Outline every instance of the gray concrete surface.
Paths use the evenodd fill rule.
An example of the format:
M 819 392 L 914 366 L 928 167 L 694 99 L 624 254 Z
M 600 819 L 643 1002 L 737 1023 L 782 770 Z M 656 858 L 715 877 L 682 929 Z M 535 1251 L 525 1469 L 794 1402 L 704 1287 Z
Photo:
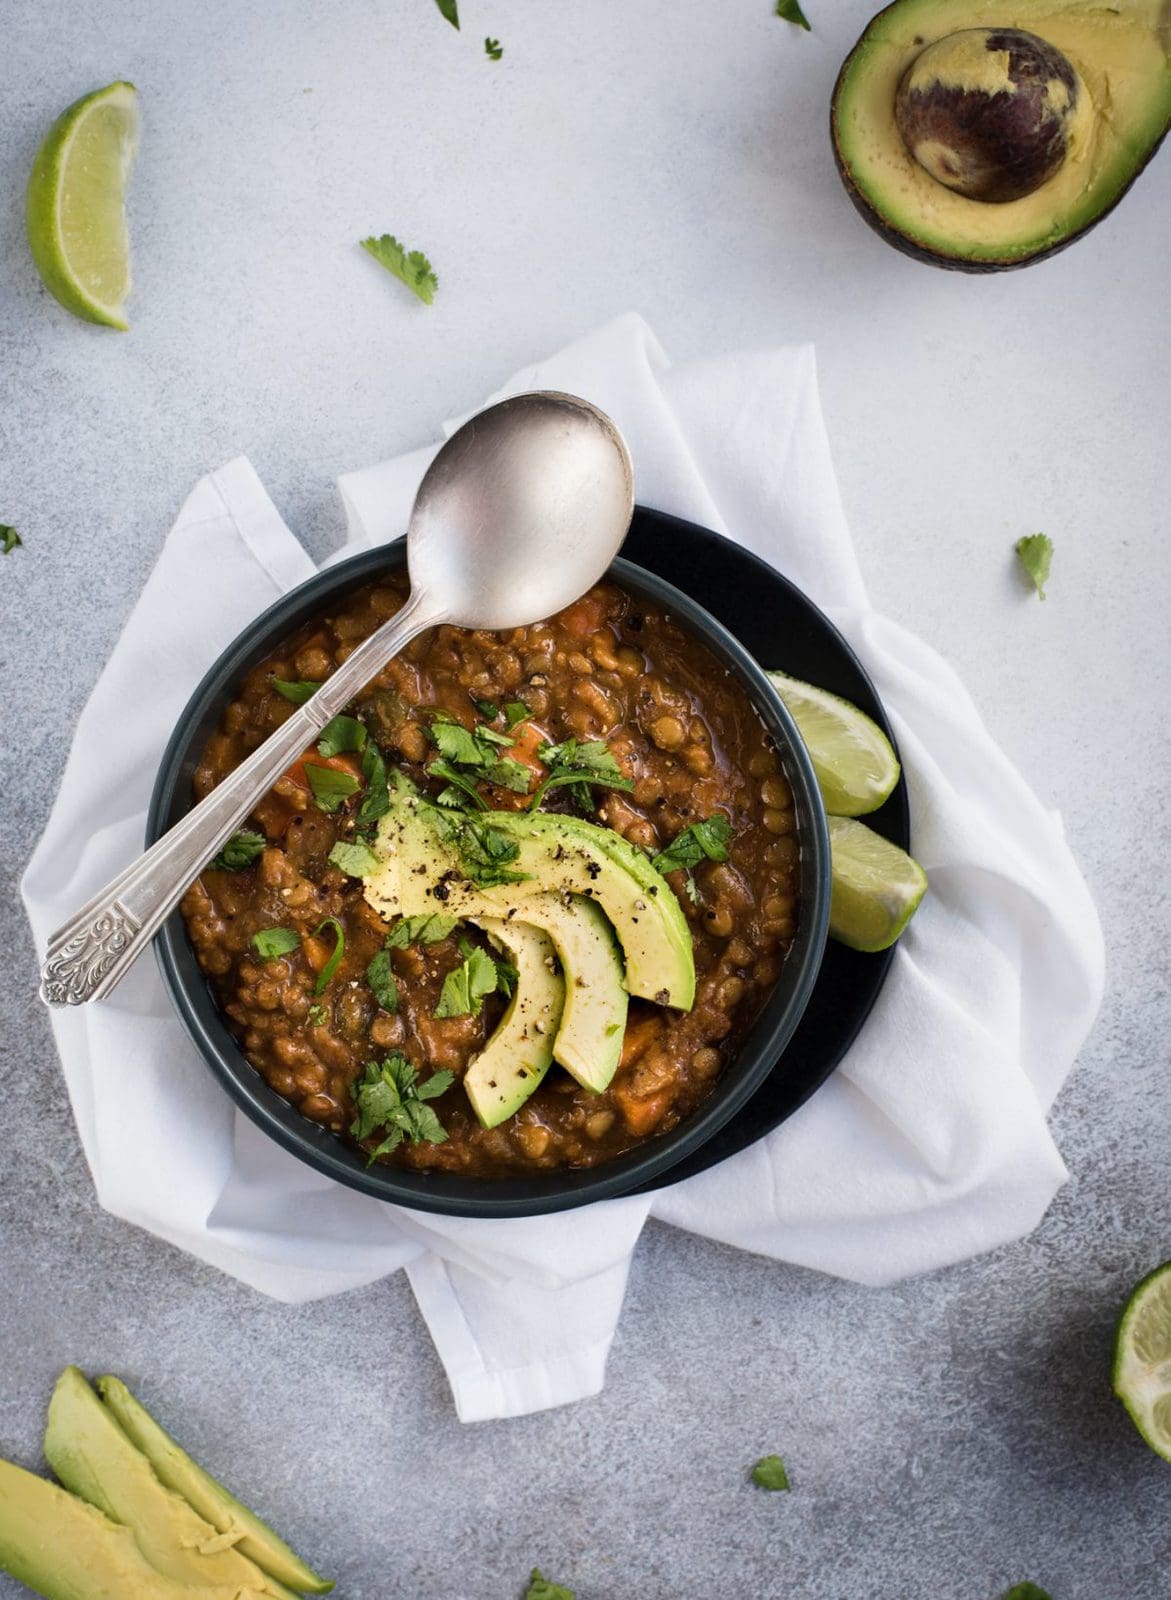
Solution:
M 359 1600 L 436 1596 L 514 1600 L 533 1562 L 576 1588 L 579 1599 L 988 1600 L 1027 1577 L 1061 1600 L 1159 1600 L 1169 1592 L 1168 1467 L 1146 1451 L 1108 1391 L 1112 1321 L 1130 1283 L 1171 1251 L 1167 1205 L 1168 651 L 1166 294 L 1171 158 L 1158 161 L 1112 220 L 1052 264 L 980 282 L 906 262 L 867 233 L 836 184 L 824 130 L 835 68 L 869 11 L 864 0 L 809 0 L 812 38 L 774 19 L 770 0 L 582 0 L 576 6 L 467 0 L 458 36 L 426 0 L 294 0 L 270 6 L 150 0 L 59 6 L 4 0 L 0 57 L 0 519 L 20 527 L 26 547 L 0 562 L 2 1075 L 0 1134 L 0 1452 L 35 1466 L 47 1390 L 64 1361 L 121 1372 L 221 1471 Z M 843 1285 L 652 1228 L 641 1243 L 604 1395 L 553 1414 L 462 1428 L 404 1280 L 290 1311 L 97 1211 L 35 989 L 34 956 L 14 886 L 50 806 L 74 721 L 182 499 L 197 476 L 245 450 L 311 551 L 324 555 L 342 536 L 334 474 L 420 442 L 522 362 L 633 306 L 677 356 L 814 337 L 844 495 L 875 601 L 947 652 L 971 683 L 994 730 L 1065 823 L 1101 905 L 1111 954 L 1107 1004 L 1053 1120 L 1073 1178 L 1033 1237 L 988 1258 L 880 1293 Z M 24 175 L 46 124 L 72 96 L 118 75 L 139 83 L 146 123 L 132 206 L 137 284 L 127 338 L 71 322 L 39 288 L 22 237 Z M 431 253 L 442 282 L 434 308 L 418 307 L 354 248 L 366 232 L 392 230 Z M 1011 571 L 1011 541 L 1041 527 L 1058 545 L 1049 602 L 1028 601 Z M 793 1493 L 769 1497 L 744 1482 L 753 1459 L 776 1449 L 790 1465 Z M 504 40 L 501 64 L 483 57 L 484 34 Z

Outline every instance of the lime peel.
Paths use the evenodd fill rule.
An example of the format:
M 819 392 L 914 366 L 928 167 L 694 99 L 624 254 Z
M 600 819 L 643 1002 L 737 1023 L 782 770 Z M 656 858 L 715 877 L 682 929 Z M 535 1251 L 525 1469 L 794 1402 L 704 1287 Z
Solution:
M 901 767 L 889 739 L 877 723 L 846 699 L 775 670 L 767 674 L 793 718 L 810 756 L 826 810 L 831 815 L 854 817 L 875 811 L 887 800 L 899 781 Z
M 1171 1461 L 1171 1262 L 1166 1262 L 1143 1279 L 1132 1292 L 1121 1315 L 1116 1338 L 1113 1386 L 1147 1444 L 1165 1460 Z
M 921 902 L 928 886 L 926 872 L 909 854 L 856 819 L 832 816 L 827 818 L 831 852 L 832 871 L 829 931 L 832 937 L 854 949 L 871 953 L 885 950 L 899 938 Z

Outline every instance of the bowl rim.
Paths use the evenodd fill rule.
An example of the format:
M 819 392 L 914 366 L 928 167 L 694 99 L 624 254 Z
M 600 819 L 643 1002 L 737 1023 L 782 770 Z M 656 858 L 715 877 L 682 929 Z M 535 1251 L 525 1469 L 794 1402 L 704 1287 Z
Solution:
M 277 1144 L 321 1174 L 383 1202 L 437 1214 L 499 1218 L 551 1214 L 625 1194 L 658 1178 L 668 1181 L 670 1168 L 695 1152 L 735 1114 L 776 1067 L 814 988 L 828 931 L 830 880 L 828 828 L 813 766 L 790 713 L 762 667 L 726 627 L 677 586 L 619 556 L 605 578 L 677 616 L 742 684 L 774 739 L 794 800 L 800 844 L 799 914 L 796 935 L 768 999 L 709 1097 L 675 1129 L 603 1164 L 515 1178 L 470 1178 L 365 1163 L 363 1152 L 307 1117 L 269 1086 L 235 1041 L 197 964 L 178 909 L 167 920 L 154 941 L 164 984 L 188 1035 L 206 1065 L 242 1111 Z M 244 674 L 320 608 L 387 572 L 405 570 L 405 538 L 336 561 L 274 601 L 225 648 L 200 681 L 178 718 L 160 762 L 146 819 L 147 844 L 154 842 L 188 807 L 194 761 Z

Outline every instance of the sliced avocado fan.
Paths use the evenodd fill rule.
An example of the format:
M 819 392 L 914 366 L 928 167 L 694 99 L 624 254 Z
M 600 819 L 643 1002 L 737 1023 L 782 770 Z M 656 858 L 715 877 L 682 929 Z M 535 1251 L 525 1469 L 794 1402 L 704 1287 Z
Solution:
M 95 1387 L 119 1426 L 149 1463 L 163 1486 L 179 1495 L 223 1536 L 234 1536 L 236 1551 L 274 1579 L 293 1590 L 321 1595 L 332 1591 L 334 1584 L 313 1571 L 273 1530 L 190 1457 L 118 1378 L 108 1375 L 97 1378 Z

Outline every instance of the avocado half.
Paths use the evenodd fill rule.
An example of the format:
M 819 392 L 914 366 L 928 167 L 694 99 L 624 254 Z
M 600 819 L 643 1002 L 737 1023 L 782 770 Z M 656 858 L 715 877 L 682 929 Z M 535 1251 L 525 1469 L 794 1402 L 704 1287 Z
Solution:
M 1015 0 L 894 0 L 870 22 L 840 71 L 831 104 L 831 131 L 837 166 L 850 198 L 869 225 L 896 248 L 917 259 L 954 270 L 984 273 L 1024 266 L 1065 249 L 1112 210 L 1155 153 L 1171 125 L 1171 0 Z M 912 69 L 928 49 L 966 30 L 1023 30 L 1064 57 L 1076 74 L 1076 110 L 1057 169 L 1029 193 L 999 203 L 956 192 L 913 156 L 896 117 L 896 102 L 906 97 Z M 997 83 L 992 54 L 974 87 L 984 94 L 1016 94 L 1018 83 Z M 958 81 L 944 70 L 935 86 L 936 106 L 954 113 Z M 960 106 L 954 121 L 971 126 L 971 99 Z

